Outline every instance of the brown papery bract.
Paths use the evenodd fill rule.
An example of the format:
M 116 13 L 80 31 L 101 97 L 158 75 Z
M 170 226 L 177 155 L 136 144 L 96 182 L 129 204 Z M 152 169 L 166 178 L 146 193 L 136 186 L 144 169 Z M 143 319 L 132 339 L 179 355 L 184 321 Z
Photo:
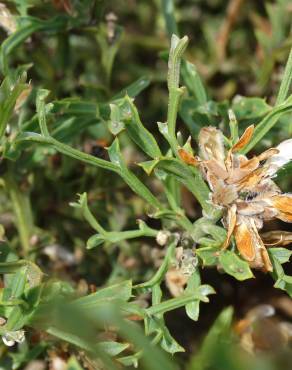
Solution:
M 225 249 L 229 246 L 233 234 L 240 255 L 254 268 L 258 268 L 264 271 L 273 271 L 272 265 L 264 243 L 259 234 L 265 222 L 277 218 L 287 222 L 292 222 L 292 196 L 288 194 L 281 194 L 281 191 L 272 180 L 270 174 L 275 172 L 270 170 L 271 165 L 275 166 L 273 157 L 279 157 L 280 150 L 276 148 L 270 148 L 261 154 L 250 159 L 238 152 L 250 142 L 254 131 L 254 125 L 248 127 L 238 141 L 227 152 L 223 145 L 224 139 L 221 131 L 213 127 L 206 127 L 202 129 L 199 138 L 199 145 L 202 159 L 199 167 L 202 172 L 212 191 L 211 196 L 212 203 L 223 210 L 223 223 L 227 230 L 227 237 L 221 248 Z M 264 238 L 267 245 L 272 245 Z M 281 158 L 283 164 L 287 162 Z

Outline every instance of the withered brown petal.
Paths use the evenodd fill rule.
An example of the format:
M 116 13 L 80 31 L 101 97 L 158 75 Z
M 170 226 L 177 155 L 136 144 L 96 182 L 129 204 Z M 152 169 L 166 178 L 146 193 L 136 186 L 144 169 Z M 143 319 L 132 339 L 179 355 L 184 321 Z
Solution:
M 241 149 L 247 145 L 251 139 L 252 136 L 254 131 L 254 125 L 250 125 L 252 126 L 247 127 L 243 134 L 237 142 L 232 148 L 232 151 L 235 152 L 239 151 Z
M 256 249 L 255 242 L 254 240 L 252 231 L 251 231 L 246 223 L 242 222 L 241 224 L 235 226 L 234 230 L 234 234 L 236 242 L 237 247 L 239 251 L 243 258 L 250 262 L 254 260 L 256 255 Z
M 221 165 L 217 160 L 213 159 L 206 161 L 203 163 L 207 170 L 208 171 L 215 175 L 218 178 L 223 180 L 227 178 L 228 176 L 228 174 L 226 170 L 223 166 L 225 164 Z
M 267 150 L 262 153 L 257 157 L 259 161 L 263 161 L 266 160 L 271 157 L 279 153 L 279 150 L 276 148 L 271 148 Z
M 237 212 L 240 214 L 247 216 L 252 216 L 262 214 L 265 210 L 264 205 L 262 202 L 252 201 L 244 201 L 238 200 L 237 203 Z
M 213 190 L 211 198 L 213 203 L 224 206 L 227 206 L 234 202 L 238 197 L 237 189 L 235 185 L 227 185 L 223 180 L 219 179 L 217 179 L 217 181 L 213 187 L 212 190 Z
M 258 157 L 254 157 L 248 160 L 244 163 L 240 165 L 240 169 L 243 169 L 251 171 L 255 170 L 259 165 L 259 161 Z
M 237 183 L 239 182 L 248 176 L 252 174 L 252 172 L 256 170 L 258 168 L 259 164 L 259 160 L 255 157 L 251 159 L 244 162 L 239 165 L 241 166 L 230 171 L 230 174 L 227 180 L 227 183 Z
M 269 272 L 273 271 L 273 267 L 271 262 L 270 259 L 270 258 L 266 249 L 267 248 L 263 248 L 259 251 L 261 251 L 261 254 L 264 265 L 264 271 Z
M 199 164 L 199 160 L 195 158 L 192 154 L 181 148 L 181 149 L 178 150 L 178 153 L 183 162 L 190 165 L 197 166 Z
M 218 181 L 219 183 L 220 179 L 218 179 L 218 177 L 211 173 L 212 172 L 206 171 L 206 175 L 205 176 L 207 181 L 209 185 L 211 190 L 214 190 L 218 185 Z
M 250 190 L 257 186 L 261 180 L 265 177 L 265 170 L 262 166 L 262 168 L 257 168 L 257 169 L 246 176 L 241 180 L 240 180 L 238 184 L 238 188 L 241 189 Z
M 245 218 L 241 217 L 240 219 L 241 223 L 235 227 L 234 231 L 237 247 L 241 255 L 245 259 L 249 262 L 251 267 L 255 268 L 259 268 L 266 272 L 274 270 L 263 242 L 258 233 L 257 227 L 256 226 L 255 219 L 251 218 Z
M 292 222 L 292 196 L 290 195 L 285 194 L 283 195 L 276 195 L 271 198 L 271 200 L 273 207 L 277 209 L 278 213 L 277 217 L 285 222 Z
M 234 157 L 232 153 L 232 148 L 228 151 L 225 161 L 225 166 L 228 172 L 231 170 L 232 170 L 233 166 L 233 161 Z
M 225 241 L 222 246 L 222 249 L 226 249 L 229 246 L 231 237 L 233 233 L 236 223 L 236 206 L 234 203 L 228 210 L 227 219 L 228 229 L 227 233 L 227 237 Z
M 199 134 L 199 146 L 201 154 L 201 158 L 204 160 L 216 159 L 223 164 L 225 159 L 224 140 L 222 132 L 218 129 L 214 127 L 210 126 L 211 127 L 203 127 Z
M 286 213 L 292 214 L 292 195 L 282 194 L 284 195 L 276 195 L 272 197 L 272 201 L 274 206 L 279 210 Z
M 264 241 L 266 245 L 275 246 L 273 245 L 281 246 L 279 245 L 283 246 L 288 245 L 292 243 L 292 233 L 290 232 L 277 230 L 275 231 L 271 231 L 261 234 L 261 236 Z

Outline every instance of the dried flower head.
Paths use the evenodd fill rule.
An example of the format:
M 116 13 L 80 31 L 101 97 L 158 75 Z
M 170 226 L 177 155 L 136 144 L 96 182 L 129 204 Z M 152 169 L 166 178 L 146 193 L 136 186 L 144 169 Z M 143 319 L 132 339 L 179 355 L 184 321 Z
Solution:
M 279 168 L 280 168 L 292 159 L 292 139 L 284 141 L 276 148 L 269 149 L 259 155 L 249 159 L 240 152 L 248 143 L 252 137 L 254 129 L 253 125 L 248 127 L 236 143 L 226 152 L 224 145 L 224 138 L 222 132 L 214 127 L 205 127 L 200 131 L 199 138 L 200 157 L 195 158 L 199 167 L 211 190 L 211 201 L 215 207 L 220 208 L 223 212 L 223 223 L 227 230 L 227 238 L 222 248 L 227 248 L 233 235 L 234 235 L 237 247 L 242 257 L 249 262 L 251 267 L 259 268 L 265 271 L 272 271 L 272 265 L 264 243 L 267 239 L 262 240 L 258 232 L 263 226 L 264 222 L 277 218 L 286 222 L 292 222 L 292 194 L 283 194 L 277 185 L 272 180 Z M 283 238 L 279 237 L 282 233 L 278 231 L 279 239 L 275 244 L 287 243 L 287 235 Z M 272 241 L 276 239 L 274 233 Z

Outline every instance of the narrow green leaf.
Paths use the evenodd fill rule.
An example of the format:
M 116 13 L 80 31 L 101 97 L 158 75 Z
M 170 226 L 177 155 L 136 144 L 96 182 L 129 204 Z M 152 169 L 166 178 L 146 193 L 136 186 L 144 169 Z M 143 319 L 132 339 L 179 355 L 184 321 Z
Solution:
M 97 234 L 96 234 L 92 236 L 87 240 L 86 247 L 87 249 L 91 249 L 103 244 L 106 240 L 106 239 L 105 235 Z
M 215 321 L 208 333 L 205 337 L 202 345 L 198 353 L 193 356 L 186 370 L 204 370 L 209 368 L 212 362 L 213 356 L 215 350 L 221 342 L 225 343 L 229 341 L 231 336 L 231 328 L 233 313 L 232 307 L 228 307 L 222 311 Z
M 151 79 L 147 76 L 142 76 L 130 85 L 126 87 L 117 94 L 112 98 L 112 101 L 123 98 L 126 95 L 132 98 L 134 98 L 138 95 L 150 85 Z
M 216 211 L 212 205 L 208 202 L 209 196 L 209 190 L 201 175 L 197 169 L 189 167 L 183 163 L 179 160 L 174 158 L 164 157 L 159 160 L 155 168 L 157 168 L 166 172 L 166 173 L 176 177 L 178 181 L 184 184 L 193 194 L 200 203 L 206 213 L 210 216 L 215 215 Z
M 292 276 L 290 276 L 286 275 L 281 263 L 282 262 L 280 261 L 285 261 L 283 263 L 287 262 L 288 254 L 289 253 L 285 251 L 284 258 L 282 253 L 279 253 L 275 252 L 276 248 L 269 248 L 268 250 L 273 266 L 272 276 L 275 281 L 274 287 L 282 290 L 286 292 L 291 298 L 292 296 Z M 280 248 L 283 249 L 285 248 Z
M 49 145 L 53 147 L 58 151 L 63 154 L 88 164 L 108 170 L 118 173 L 119 171 L 119 167 L 108 161 L 101 159 L 89 154 L 80 151 L 51 137 L 45 137 L 39 134 L 32 132 L 25 132 L 18 135 L 16 139 L 15 143 L 19 145 L 24 142 L 34 142 Z
M 0 50 L 0 67 L 4 73 L 7 74 L 9 69 L 8 64 L 8 58 L 11 53 L 31 35 L 35 32 L 40 31 L 50 31 L 57 32 L 61 29 L 66 25 L 66 17 L 55 17 L 48 20 L 42 20 L 37 18 L 31 17 L 27 17 L 23 18 L 21 26 L 13 33 L 8 37 L 5 40 L 2 44 Z
M 93 308 L 98 305 L 107 303 L 116 300 L 128 301 L 131 297 L 132 293 L 132 284 L 131 280 L 127 280 L 120 283 L 104 288 L 100 289 L 96 292 L 76 300 L 74 302 L 84 309 Z
M 184 349 L 179 344 L 172 336 L 169 331 L 165 323 L 162 311 L 154 315 L 144 317 L 145 330 L 145 334 L 148 336 L 152 334 L 155 334 L 153 341 L 154 344 L 159 343 L 164 350 L 172 354 L 179 352 L 184 352 Z M 161 304 L 162 295 L 162 291 L 159 282 L 152 287 L 152 305 L 157 305 Z
M 289 260 L 292 254 L 292 251 L 288 249 L 280 247 L 277 247 L 273 248 L 268 248 L 269 254 L 272 254 L 274 258 L 275 258 L 282 264 L 289 262 Z
M 108 149 L 109 156 L 112 163 L 119 168 L 118 172 L 120 175 L 133 191 L 138 194 L 144 199 L 151 205 L 156 208 L 162 208 L 159 202 L 156 198 L 142 182 L 129 170 L 125 164 L 120 151 L 119 142 L 117 138 L 116 138 Z
M 13 113 L 17 99 L 20 95 L 27 87 L 28 85 L 25 84 L 26 78 L 26 73 L 23 73 L 18 79 L 15 83 L 12 82 L 10 77 L 6 77 L 1 84 L 0 89 L 0 140 L 3 136 L 8 123 Z
M 111 341 L 106 341 L 102 342 L 99 342 L 98 345 L 97 345 L 100 350 L 106 353 L 111 356 L 116 356 L 128 348 L 129 348 L 130 344 L 128 343 L 122 343 Z
M 94 348 L 94 343 L 90 343 L 79 336 L 77 334 L 68 332 L 59 328 L 53 327 L 49 327 L 46 331 L 47 331 L 47 333 L 60 339 L 64 341 L 74 345 L 84 350 L 89 352 L 93 352 Z
M 218 263 L 219 252 L 218 248 L 210 247 L 204 247 L 202 248 L 198 248 L 196 251 L 196 253 L 203 263 L 203 266 L 216 266 Z
M 120 110 L 121 114 L 121 120 L 124 122 L 126 130 L 130 137 L 146 154 L 152 158 L 157 158 L 161 156 L 161 152 L 157 143 L 155 139 L 152 134 L 148 131 L 142 123 L 139 116 L 138 112 L 131 99 L 127 95 L 119 105 Z
M 179 86 L 180 73 L 180 69 L 181 59 L 183 54 L 186 49 L 188 42 L 188 37 L 186 36 L 180 39 L 179 37 L 174 34 L 173 34 L 171 38 L 171 43 L 169 56 L 168 67 L 168 88 L 170 92 L 173 89 L 177 89 Z
M 276 103 L 276 105 L 283 104 L 287 97 L 288 97 L 289 91 L 291 87 L 292 77 L 292 48 L 291 48 L 288 59 L 285 69 L 284 73 L 277 98 Z
M 250 268 L 248 263 L 237 256 L 234 252 L 230 251 L 223 251 L 225 252 L 221 252 L 219 258 L 219 262 L 225 272 L 230 275 L 234 277 L 238 280 L 242 281 L 253 277 L 253 274 Z
M 137 164 L 139 165 L 139 166 L 143 168 L 143 170 L 148 174 L 146 175 L 150 175 L 159 161 L 159 159 L 154 159 L 154 160 L 142 162 Z
M 105 242 L 112 243 L 110 244 L 115 244 L 125 240 L 142 237 L 156 237 L 158 232 L 158 231 L 147 226 L 142 220 L 138 220 L 139 226 L 139 230 L 116 231 L 107 231 L 100 234 L 93 235 L 87 242 L 87 248 L 90 249 L 95 247 Z
M 158 304 L 154 304 L 154 305 L 146 309 L 147 314 L 151 316 L 152 315 L 163 314 L 165 313 L 184 306 L 194 301 L 199 300 L 203 301 L 204 302 L 208 302 L 207 294 L 212 294 L 210 293 L 215 291 L 210 287 L 206 288 L 206 286 L 202 286 L 202 289 L 198 289 L 196 292 L 192 293 L 184 294 L 178 297 L 174 298 L 168 300 Z
M 125 129 L 125 126 L 121 119 L 121 116 L 119 107 L 115 104 L 110 104 L 111 113 L 110 114 L 109 129 L 114 136 L 118 135 L 121 131 Z
M 183 80 L 188 89 L 189 93 L 195 97 L 197 103 L 200 105 L 206 104 L 208 100 L 206 91 L 205 90 L 204 86 L 195 66 L 195 65 L 187 61 L 185 63 L 183 60 L 181 72 Z
M 189 318 L 195 321 L 197 321 L 199 317 L 200 309 L 200 300 L 196 300 L 196 301 L 190 303 L 185 306 L 186 313 Z M 185 293 L 190 293 L 194 291 L 199 287 L 201 282 L 200 275 L 198 271 L 195 271 L 189 279 L 185 291 Z

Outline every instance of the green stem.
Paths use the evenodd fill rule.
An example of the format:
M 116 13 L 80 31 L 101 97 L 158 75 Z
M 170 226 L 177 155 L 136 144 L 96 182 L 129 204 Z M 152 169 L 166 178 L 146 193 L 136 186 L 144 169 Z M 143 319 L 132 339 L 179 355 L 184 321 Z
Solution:
M 121 241 L 131 239 L 145 236 L 146 237 L 156 237 L 158 232 L 157 230 L 153 229 L 146 227 L 148 228 L 143 229 L 123 231 L 119 232 L 107 232 L 107 234 L 111 240 L 111 233 L 114 237 L 114 242 L 119 241 Z
M 166 312 L 171 311 L 178 308 L 183 307 L 189 303 L 190 303 L 196 300 L 201 299 L 202 296 L 198 294 L 194 293 L 190 294 L 189 294 L 174 298 L 170 299 L 158 304 L 156 304 L 146 309 L 147 314 L 149 315 L 153 315 L 162 314 Z
M 27 302 L 22 299 L 10 299 L 12 300 L 4 301 L 0 301 L 0 306 L 10 307 L 17 306 L 24 306 L 26 309 L 30 307 L 29 306 Z
M 177 212 L 177 216 L 176 220 L 177 224 L 181 226 L 184 229 L 191 235 L 192 235 L 193 224 L 192 223 L 183 213 L 182 209 L 180 212 Z
M 176 137 L 176 123 L 178 110 L 181 96 L 182 96 L 183 92 L 183 88 L 174 88 L 169 91 L 169 100 L 167 116 L 168 130 L 169 143 L 173 152 L 177 157 L 178 155 L 178 145 Z
M 179 88 L 180 71 L 181 59 L 184 52 L 186 48 L 188 43 L 188 39 L 186 36 L 180 39 L 173 33 L 171 40 L 171 45 L 168 63 L 168 75 L 167 82 L 169 93 L 169 99 L 167 117 L 168 132 L 166 137 L 168 140 L 173 152 L 177 157 L 177 150 L 178 146 L 176 138 L 176 122 L 180 99 L 184 91 L 183 88 Z
M 87 193 L 84 193 L 80 195 L 80 196 L 79 204 L 76 205 L 81 208 L 83 215 L 83 216 L 93 229 L 102 235 L 106 235 L 107 233 L 105 229 L 101 226 L 94 216 L 90 210 L 88 206 L 87 195 Z
M 150 288 L 157 284 L 160 284 L 164 277 L 167 271 L 174 253 L 177 243 L 178 242 L 174 241 L 169 246 L 163 261 L 161 265 L 155 274 L 151 279 L 146 282 L 137 285 L 132 288 L 136 289 Z
M 184 91 L 182 87 L 179 87 L 180 69 L 181 59 L 188 42 L 188 38 L 184 37 L 180 39 L 174 34 L 171 39 L 171 46 L 168 65 L 169 66 L 168 79 L 169 100 L 167 116 L 167 131 L 164 125 L 160 125 L 160 129 L 164 136 L 168 141 L 174 155 L 179 159 L 178 150 L 179 146 L 176 137 L 176 124 L 177 116 L 180 100 Z M 195 177 L 191 180 L 190 180 L 188 188 L 191 190 L 200 203 L 203 208 L 210 218 L 217 218 L 218 214 L 208 202 L 209 196 L 209 189 L 196 168 L 190 167 L 190 170 Z
M 93 156 L 80 151 L 58 141 L 51 137 L 50 138 L 50 143 L 61 153 L 69 156 L 75 159 L 81 160 L 90 164 L 92 164 L 101 168 L 113 171 L 118 173 L 118 166 L 112 163 Z
M 143 225 L 140 229 L 136 230 L 132 230 L 117 232 L 114 231 L 110 232 L 104 230 L 102 234 L 98 234 L 94 235 L 88 240 L 87 244 L 87 248 L 91 249 L 97 246 L 101 243 L 106 242 L 113 244 L 114 244 L 125 241 L 125 240 L 137 238 L 142 237 L 156 237 L 158 233 L 158 231 L 154 229 L 150 228 L 145 224 L 143 224 Z

